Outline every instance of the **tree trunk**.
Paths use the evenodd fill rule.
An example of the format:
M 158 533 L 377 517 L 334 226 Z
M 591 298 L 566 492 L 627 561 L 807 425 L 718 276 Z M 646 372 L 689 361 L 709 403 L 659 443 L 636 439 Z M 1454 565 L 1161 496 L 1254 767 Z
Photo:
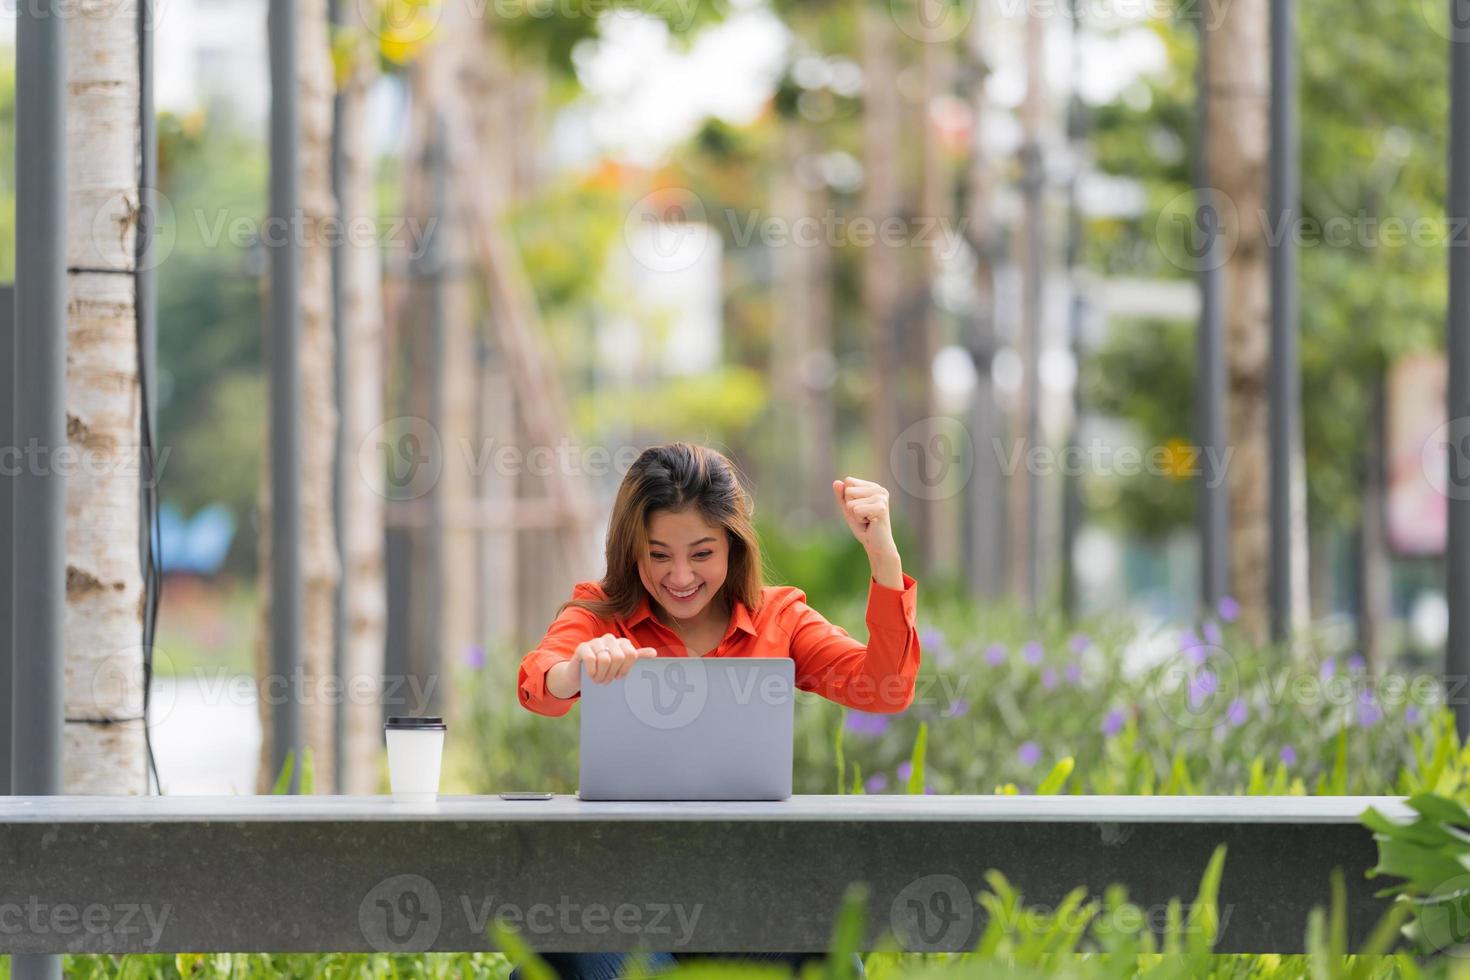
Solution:
M 316 791 L 333 793 L 336 700 L 342 695 L 332 683 L 335 592 L 340 567 L 334 542 L 332 500 L 337 419 L 334 393 L 330 227 L 337 214 L 330 181 L 330 138 L 334 89 L 325 0 L 299 0 L 296 11 L 300 145 L 300 220 L 292 222 L 291 234 L 300 234 L 300 424 L 302 625 L 300 678 L 274 679 L 275 691 L 267 688 L 259 703 L 262 727 L 260 791 L 268 791 L 277 774 L 270 772 L 272 695 L 297 698 L 301 709 L 303 744 L 312 757 Z M 269 677 L 270 568 L 269 557 L 270 504 L 267 472 L 261 498 L 261 554 L 258 574 L 262 623 L 256 658 L 259 677 Z
M 345 517 L 341 545 L 349 588 L 343 596 L 343 660 L 344 692 L 343 784 L 339 791 L 351 794 L 372 794 L 378 791 L 379 758 L 383 743 L 379 694 L 384 665 L 386 622 L 386 593 L 384 563 L 384 500 L 359 473 L 357 452 L 384 418 L 384 374 L 385 346 L 379 250 L 376 242 L 359 242 L 348 236 L 341 246 L 341 326 L 344 388 L 342 395 L 345 456 L 341 493 Z M 376 52 L 365 33 L 358 36 L 351 70 L 340 93 L 341 186 L 339 203 L 345 228 L 375 218 L 375 163 L 366 116 L 366 95 L 376 75 Z
M 920 229 L 928 222 L 946 221 L 953 216 L 954 176 L 940 146 L 938 125 L 931 114 L 939 100 L 949 92 L 954 66 L 953 52 L 947 39 L 935 38 L 921 44 L 922 97 L 917 116 L 920 129 L 921 164 Z M 941 314 L 935 300 L 935 289 L 943 271 L 942 258 L 949 244 L 937 235 L 929 235 L 919 273 L 921 288 L 920 331 L 914 347 L 912 370 L 914 420 L 941 415 L 933 383 L 933 365 L 940 346 Z M 955 497 L 915 500 L 926 568 L 946 574 L 957 573 L 960 562 L 959 517 Z M 919 0 L 928 8 L 922 22 L 939 23 L 942 17 L 941 0 Z
M 970 53 L 973 78 L 970 156 L 966 175 L 967 237 L 976 254 L 975 305 L 972 314 L 970 345 L 977 377 L 969 417 L 975 456 L 975 472 L 965 491 L 967 577 L 972 592 L 981 599 L 999 599 L 1004 592 L 1005 538 L 1003 518 L 1005 483 L 995 452 L 995 441 L 1004 437 L 1005 425 L 992 383 L 992 362 L 996 346 L 994 262 L 996 243 L 993 213 L 995 181 L 983 133 L 988 108 L 986 82 L 989 69 L 983 48 L 977 40 Z
M 1373 380 L 1367 441 L 1361 474 L 1362 513 L 1357 541 L 1357 614 L 1358 646 L 1373 672 L 1377 673 L 1385 668 L 1391 616 L 1390 568 L 1385 524 L 1386 380 L 1381 369 L 1377 369 Z
M 887 9 L 866 0 L 859 0 L 860 59 L 864 81 L 862 131 L 864 179 L 861 197 L 861 214 L 880 229 L 887 219 L 900 215 L 901 191 L 897 155 L 901 125 L 897 86 L 898 63 L 895 38 L 896 27 Z M 897 250 L 876 240 L 863 251 L 861 298 L 868 322 L 868 372 L 871 384 L 868 425 L 874 473 L 891 474 L 890 454 L 898 432 L 897 387 L 895 383 L 896 346 L 894 338 L 901 288 L 901 267 Z
M 1022 225 L 1016 238 L 1023 283 L 1022 312 L 1018 352 L 1024 366 L 1020 395 L 1013 423 L 1013 440 L 1029 454 L 1041 447 L 1039 361 L 1041 350 L 1045 266 L 1044 257 L 1044 197 L 1041 140 L 1045 115 L 1044 68 L 1044 21 L 1033 12 L 1027 17 L 1025 41 L 1027 82 L 1025 99 L 1021 109 L 1024 207 Z M 1008 517 L 1010 524 L 1008 554 L 1012 587 L 1018 589 L 1029 612 L 1035 615 L 1043 598 L 1042 577 L 1043 551 L 1041 547 L 1042 479 L 1025 464 L 1009 475 Z
M 1235 449 L 1230 468 L 1230 590 L 1241 605 L 1241 625 L 1257 643 L 1266 639 L 1269 619 L 1269 443 L 1268 439 L 1269 273 L 1265 228 L 1259 218 L 1266 206 L 1269 87 L 1267 0 L 1238 0 L 1206 27 L 1205 42 L 1209 47 L 1206 93 L 1208 120 L 1208 166 L 1216 189 L 1230 205 L 1223 217 L 1236 224 L 1235 248 L 1224 268 L 1223 297 L 1228 378 L 1228 444 Z
M 486 160 L 474 177 L 490 214 L 497 220 L 528 176 L 518 178 L 504 157 L 490 155 L 494 147 L 529 147 L 532 154 L 536 140 L 514 138 L 514 134 L 522 132 L 515 94 L 516 76 L 503 40 L 495 34 L 492 21 L 482 41 L 484 56 L 476 60 L 470 104 L 474 120 L 475 146 L 485 148 Z M 525 533 L 512 526 L 487 529 L 478 539 L 480 593 L 478 631 L 485 641 L 521 650 L 519 585 L 523 568 L 543 557 L 523 547 Z M 485 332 L 477 355 L 480 438 L 495 446 L 525 446 L 511 370 L 493 338 L 499 334 L 502 312 L 492 304 L 483 313 Z M 507 513 L 516 506 L 521 478 L 511 469 L 490 465 L 481 472 L 476 489 L 479 499 Z
M 834 419 L 830 396 L 834 364 L 831 351 L 830 298 L 830 248 L 822 235 L 794 237 L 783 253 L 775 256 L 778 287 L 773 293 L 775 304 L 771 370 L 773 389 L 778 402 L 777 439 L 783 442 L 794 434 L 794 471 L 777 483 L 793 528 L 808 529 L 829 519 L 833 505 L 830 484 L 836 477 L 833 444 Z M 802 177 L 802 161 L 813 154 L 813 133 L 806 123 L 793 119 L 782 123 L 784 155 L 772 207 L 797 230 L 801 223 L 821 218 L 828 205 L 825 184 L 809 187 Z
M 139 558 L 141 413 L 135 296 L 137 229 L 140 207 L 140 84 L 135 1 L 78 9 L 67 30 L 67 82 L 70 105 L 67 122 L 67 339 L 66 398 L 68 448 L 76 465 L 55 460 L 59 472 L 66 465 L 65 721 L 63 744 L 63 791 L 74 794 L 145 794 L 148 790 L 144 739 L 142 619 L 144 592 Z

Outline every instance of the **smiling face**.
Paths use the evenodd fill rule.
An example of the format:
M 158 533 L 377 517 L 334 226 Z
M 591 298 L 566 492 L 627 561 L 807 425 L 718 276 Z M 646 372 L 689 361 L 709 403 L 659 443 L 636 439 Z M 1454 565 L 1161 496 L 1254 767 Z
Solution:
M 708 524 L 695 508 L 677 511 L 660 510 L 650 513 L 648 529 L 649 547 L 639 562 L 640 577 L 652 600 L 672 619 L 686 626 L 700 625 L 707 616 L 723 614 L 722 604 L 716 600 L 726 580 L 730 548 L 727 532 L 721 526 Z

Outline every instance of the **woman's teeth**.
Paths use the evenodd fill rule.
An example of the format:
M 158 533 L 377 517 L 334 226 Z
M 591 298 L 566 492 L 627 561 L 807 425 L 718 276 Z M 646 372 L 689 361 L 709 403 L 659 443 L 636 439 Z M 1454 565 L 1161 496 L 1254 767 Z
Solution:
M 680 599 L 687 599 L 691 597 L 699 590 L 700 586 L 695 586 L 695 587 L 685 592 L 680 592 L 670 589 L 666 590 L 674 597 Z

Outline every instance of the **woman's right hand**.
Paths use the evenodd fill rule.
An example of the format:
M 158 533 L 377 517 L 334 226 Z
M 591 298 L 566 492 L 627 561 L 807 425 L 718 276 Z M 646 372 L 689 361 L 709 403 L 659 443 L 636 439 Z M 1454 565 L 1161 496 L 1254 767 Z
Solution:
M 588 677 L 595 683 L 604 684 L 626 676 L 638 660 L 656 657 L 658 652 L 652 648 L 636 648 L 630 640 L 608 633 L 581 643 L 575 649 L 570 659 L 552 668 L 547 677 L 547 689 L 554 696 L 565 699 L 576 695 L 581 690 L 581 664 L 586 663 Z

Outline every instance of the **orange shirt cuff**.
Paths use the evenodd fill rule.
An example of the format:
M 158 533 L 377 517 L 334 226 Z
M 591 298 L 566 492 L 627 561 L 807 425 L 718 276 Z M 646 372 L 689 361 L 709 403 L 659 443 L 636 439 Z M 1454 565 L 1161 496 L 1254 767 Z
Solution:
M 903 590 L 891 589 L 870 578 L 870 588 L 866 618 L 869 629 L 906 630 L 915 628 L 917 623 L 917 582 L 905 572 L 903 576 Z
M 546 689 L 546 675 L 549 669 L 566 658 L 552 652 L 543 652 L 538 654 L 532 653 L 522 660 L 518 676 L 518 697 L 523 707 L 536 713 L 554 717 L 566 715 L 579 698 L 580 694 L 564 700 L 553 695 Z

